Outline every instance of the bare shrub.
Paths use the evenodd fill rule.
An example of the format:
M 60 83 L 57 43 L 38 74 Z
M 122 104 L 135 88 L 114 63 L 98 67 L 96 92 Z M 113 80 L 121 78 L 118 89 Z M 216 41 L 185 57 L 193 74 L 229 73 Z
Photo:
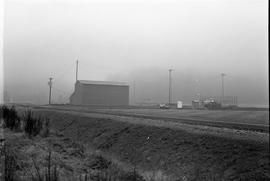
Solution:
M 12 130 L 19 130 L 21 123 L 20 117 L 18 115 L 16 110 L 14 106 L 13 106 L 10 108 L 6 106 L 2 106 L 1 109 L 2 114 L 4 122 L 4 125 L 3 126 L 8 128 Z
M 34 117 L 33 112 L 31 110 L 27 110 L 25 113 L 23 120 L 24 124 L 24 130 L 26 134 L 31 137 L 31 136 L 35 136 L 39 134 L 42 129 L 43 125 L 42 118 L 40 117 Z
M 50 126 L 50 120 L 48 118 L 44 118 L 42 122 L 43 122 L 43 124 L 41 134 L 42 137 L 48 137 L 50 133 L 50 128 L 49 130 Z

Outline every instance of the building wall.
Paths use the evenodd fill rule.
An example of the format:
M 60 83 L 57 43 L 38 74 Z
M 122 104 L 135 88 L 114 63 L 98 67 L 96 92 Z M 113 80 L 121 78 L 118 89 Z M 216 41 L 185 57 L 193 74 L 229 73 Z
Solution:
M 127 86 L 104 85 L 103 85 L 102 85 L 82 84 L 82 95 L 83 99 L 82 100 L 82 104 L 87 105 L 128 105 L 129 103 L 129 87 Z
M 129 86 L 110 85 L 106 85 L 86 84 L 77 84 L 75 87 L 75 92 L 71 97 L 70 102 L 71 100 L 71 104 L 80 105 L 105 105 L 109 106 L 120 105 L 129 105 Z
M 75 89 L 74 93 L 70 96 L 70 104 L 77 105 L 83 104 L 80 102 L 82 102 L 82 98 L 81 100 L 82 96 L 81 97 L 82 93 L 82 86 L 81 84 L 77 82 L 75 85 Z

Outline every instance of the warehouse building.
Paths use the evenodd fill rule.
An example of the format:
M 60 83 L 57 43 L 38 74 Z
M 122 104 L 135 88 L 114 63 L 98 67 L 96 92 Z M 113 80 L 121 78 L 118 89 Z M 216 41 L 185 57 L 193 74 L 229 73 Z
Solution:
M 114 106 L 124 106 L 129 105 L 129 87 L 127 84 L 118 82 L 98 81 L 78 80 L 75 84 L 75 89 L 74 93 L 70 96 L 70 104 L 75 105 L 95 105 Z

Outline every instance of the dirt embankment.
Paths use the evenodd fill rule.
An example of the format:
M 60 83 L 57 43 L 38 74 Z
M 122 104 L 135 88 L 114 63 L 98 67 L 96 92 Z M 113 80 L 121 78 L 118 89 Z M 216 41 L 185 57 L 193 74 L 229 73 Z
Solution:
M 154 173 L 162 175 L 167 175 L 184 180 L 269 180 L 269 145 L 265 142 L 262 143 L 253 141 L 231 139 L 202 134 L 194 134 L 181 130 L 175 130 L 170 128 L 166 128 L 126 123 L 106 118 L 82 117 L 75 115 L 57 112 L 40 110 L 35 113 L 39 114 L 43 114 L 52 119 L 52 127 L 62 132 L 66 136 L 89 145 L 93 148 L 99 150 L 120 164 L 130 165 L 139 168 L 142 175 L 146 175 L 150 173 Z

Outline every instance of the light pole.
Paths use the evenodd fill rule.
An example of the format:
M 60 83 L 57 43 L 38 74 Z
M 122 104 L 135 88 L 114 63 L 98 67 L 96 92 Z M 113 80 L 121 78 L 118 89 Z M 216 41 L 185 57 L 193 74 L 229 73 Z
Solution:
M 76 83 L 78 80 L 78 59 L 76 62 Z
M 169 69 L 169 101 L 168 101 L 170 106 L 171 103 L 172 91 L 172 84 L 171 73 L 173 70 L 174 69 Z
M 201 100 L 201 95 L 199 85 L 200 81 L 199 83 L 199 79 L 195 79 L 195 91 L 198 93 L 196 94 L 198 99 Z
M 225 73 L 221 73 L 222 85 L 222 104 L 224 104 L 224 97 L 225 99 L 224 95 L 225 97 L 224 88 L 224 77 L 227 75 Z
M 50 77 L 49 80 L 48 84 L 49 86 L 49 106 L 51 103 L 51 97 L 52 83 L 52 79 L 54 79 Z
M 136 93 L 135 95 L 136 91 L 136 87 L 135 80 L 133 80 L 133 104 L 135 105 L 136 100 L 135 102 L 135 97 Z

